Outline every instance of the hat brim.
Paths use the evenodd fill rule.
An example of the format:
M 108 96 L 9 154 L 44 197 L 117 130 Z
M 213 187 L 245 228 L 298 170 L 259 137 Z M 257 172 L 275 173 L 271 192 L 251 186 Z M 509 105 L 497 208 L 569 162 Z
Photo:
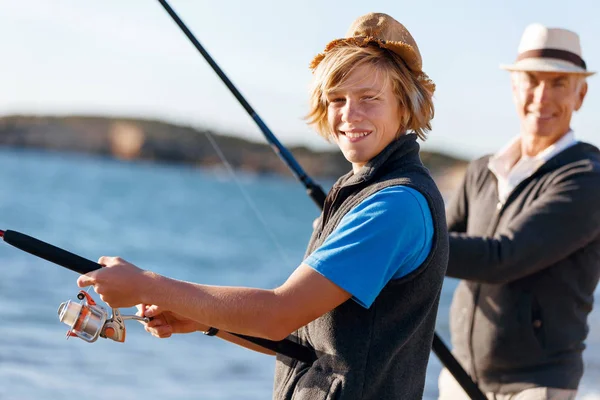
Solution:
M 343 46 L 359 46 L 363 47 L 372 44 L 376 44 L 380 47 L 391 51 L 397 54 L 402 58 L 409 70 L 416 74 L 418 79 L 425 87 L 429 91 L 433 94 L 436 88 L 435 84 L 422 69 L 422 65 L 420 56 L 418 56 L 413 47 L 406 43 L 393 41 L 385 41 L 373 37 L 361 36 L 359 37 L 353 37 L 337 39 L 332 41 L 327 44 L 323 52 L 316 55 L 310 63 L 309 68 L 314 72 L 318 66 L 325 57 L 332 49 Z
M 337 47 L 348 46 L 350 45 L 363 47 L 371 44 L 375 44 L 382 48 L 387 49 L 399 55 L 411 70 L 417 72 L 421 72 L 422 67 L 420 58 L 415 51 L 413 47 L 405 43 L 393 41 L 385 41 L 373 37 L 362 36 L 358 37 L 354 37 L 335 39 L 327 44 L 323 52 L 314 57 L 310 64 L 310 69 L 314 70 L 316 68 L 326 55 L 326 53 Z
M 588 71 L 567 61 L 549 58 L 528 58 L 509 65 L 500 65 L 500 68 L 509 71 L 552 72 L 572 74 L 577 74 L 585 76 L 590 76 L 595 74 L 596 72 Z

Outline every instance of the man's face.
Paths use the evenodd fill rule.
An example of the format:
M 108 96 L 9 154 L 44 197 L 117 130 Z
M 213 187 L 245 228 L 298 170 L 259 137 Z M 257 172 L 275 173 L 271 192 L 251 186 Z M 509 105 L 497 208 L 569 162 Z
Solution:
M 521 122 L 521 129 L 523 134 L 539 137 L 553 141 L 557 140 L 569 130 L 571 117 L 574 111 L 579 110 L 587 91 L 587 84 L 580 75 L 555 72 L 512 72 L 512 85 L 513 97 Z

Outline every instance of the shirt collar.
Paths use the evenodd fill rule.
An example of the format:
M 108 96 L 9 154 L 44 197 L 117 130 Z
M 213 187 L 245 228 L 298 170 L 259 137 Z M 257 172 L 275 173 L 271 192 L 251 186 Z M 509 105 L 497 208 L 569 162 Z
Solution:
M 572 145 L 576 143 L 574 132 L 570 129 L 566 134 L 562 136 L 559 140 L 552 145 L 545 149 L 534 157 L 535 159 L 540 160 L 545 162 L 554 156 Z
M 488 167 L 496 176 L 506 176 L 517 162 L 522 159 L 525 161 L 536 161 L 541 165 L 557 154 L 576 143 L 575 135 L 572 129 L 565 134 L 558 141 L 533 157 L 525 156 L 521 157 L 521 137 L 518 136 L 514 138 L 506 145 L 494 155 L 490 159 L 488 163 Z

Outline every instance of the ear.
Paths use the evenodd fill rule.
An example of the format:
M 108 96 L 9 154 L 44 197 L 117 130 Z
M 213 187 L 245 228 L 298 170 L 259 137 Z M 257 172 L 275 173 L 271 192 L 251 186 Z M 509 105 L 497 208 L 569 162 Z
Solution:
M 583 80 L 584 81 L 580 83 L 579 91 L 578 91 L 576 100 L 575 109 L 577 111 L 581 108 L 585 97 L 587 93 L 588 87 L 587 81 L 583 78 L 582 77 Z

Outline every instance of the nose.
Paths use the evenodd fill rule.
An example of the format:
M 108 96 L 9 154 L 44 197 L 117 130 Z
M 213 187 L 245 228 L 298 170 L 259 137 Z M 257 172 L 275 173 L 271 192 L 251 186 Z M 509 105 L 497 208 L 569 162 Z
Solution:
M 551 84 L 545 81 L 540 81 L 540 83 L 534 88 L 533 95 L 534 102 L 538 104 L 542 104 L 550 100 L 552 89 Z
M 362 118 L 362 112 L 358 103 L 350 99 L 348 99 L 342 109 L 342 121 L 349 123 L 360 121 Z

